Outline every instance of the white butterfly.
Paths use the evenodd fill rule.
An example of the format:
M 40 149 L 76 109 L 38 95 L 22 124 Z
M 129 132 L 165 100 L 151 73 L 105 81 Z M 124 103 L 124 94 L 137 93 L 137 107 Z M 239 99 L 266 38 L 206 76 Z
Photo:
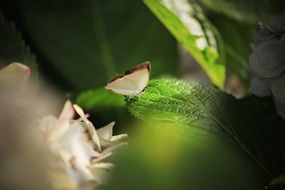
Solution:
M 147 85 L 150 76 L 151 66 L 150 62 L 146 62 L 141 64 L 140 64 L 135 67 L 131 69 L 126 71 L 123 76 L 118 76 L 109 81 L 106 87 L 104 88 L 110 90 L 118 94 L 129 96 L 136 96 L 140 94 L 144 89 Z

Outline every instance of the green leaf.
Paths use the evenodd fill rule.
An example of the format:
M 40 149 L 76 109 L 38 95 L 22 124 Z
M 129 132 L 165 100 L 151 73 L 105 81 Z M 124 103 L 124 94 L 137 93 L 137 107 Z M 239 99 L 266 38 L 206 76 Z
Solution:
M 96 126 L 105 125 L 111 121 L 115 121 L 116 123 L 115 132 L 128 129 L 130 125 L 135 118 L 129 113 L 125 106 L 125 97 L 111 92 L 101 87 L 102 88 L 91 89 L 77 93 L 71 93 L 71 99 L 77 104 L 81 107 L 90 115 L 90 119 L 96 122 Z
M 234 73 L 238 76 L 245 82 L 248 80 L 247 71 L 247 67 L 249 63 L 249 56 L 252 51 L 252 49 L 250 46 L 254 38 L 257 29 L 255 25 L 244 23 L 240 23 L 235 20 L 229 18 L 219 14 L 211 14 L 211 20 L 213 24 L 217 29 L 221 35 L 223 39 L 225 52 L 226 56 L 226 60 L 227 68 L 230 73 Z
M 32 76 L 36 77 L 37 73 L 37 68 L 36 63 L 35 56 L 31 54 L 30 50 L 26 45 L 22 38 L 20 33 L 16 30 L 16 28 L 14 24 L 5 20 L 3 16 L 0 11 L 0 66 L 2 67 L 7 65 L 13 62 L 19 62 L 26 65 L 30 67 L 32 71 Z
M 146 4 L 175 37 L 191 54 L 202 67 L 206 72 L 214 84 L 223 90 L 225 78 L 225 68 L 223 57 L 223 51 L 221 47 L 222 44 L 221 41 L 217 42 L 217 38 L 220 38 L 213 27 L 204 15 L 202 11 L 198 5 L 191 1 L 191 4 L 183 0 L 173 1 L 145 0 L 144 1 Z M 220 52 L 222 56 L 219 55 L 217 45 L 220 45 Z
M 92 89 L 81 92 L 76 99 L 76 103 L 80 105 L 84 110 L 89 110 L 106 108 L 110 108 L 110 107 L 114 108 L 123 107 L 125 104 L 124 97 L 110 92 L 103 88 L 99 88 L 97 89 Z
M 266 0 L 214 0 L 216 1 L 208 0 L 197 0 L 205 6 L 210 9 L 235 19 L 239 21 L 250 23 L 256 23 L 263 19 L 270 15 L 269 14 L 269 13 L 272 8 L 273 4 L 274 4 L 279 1 L 275 1 L 275 2 Z
M 18 0 L 16 3 L 19 9 L 18 13 L 21 18 L 23 28 L 30 37 L 30 39 L 38 53 L 39 58 L 47 69 L 46 74 L 52 78 L 54 73 L 59 73 L 55 77 L 61 78 L 67 82 L 73 89 L 80 90 L 103 86 L 109 80 L 117 74 L 123 73 L 127 69 L 148 60 L 152 63 L 153 73 L 153 77 L 162 74 L 176 75 L 177 71 L 177 45 L 175 40 L 163 26 L 160 22 L 153 18 L 151 14 L 142 2 L 130 0 L 117 1 L 109 0 L 70 0 L 55 1 L 53 0 L 30 0 L 26 1 Z
M 281 165 L 284 167 L 285 154 L 281 145 L 284 144 L 283 136 L 285 134 L 284 121 L 281 120 L 281 124 L 274 122 L 273 114 L 276 122 L 280 120 L 276 115 L 276 111 L 262 106 L 262 103 L 258 100 L 253 99 L 237 100 L 230 96 L 217 90 L 215 88 L 177 80 L 167 79 L 152 81 L 147 88 L 138 98 L 134 99 L 128 104 L 128 108 L 132 114 L 146 121 L 160 124 L 175 125 L 179 126 L 185 135 L 193 128 L 198 128 L 212 134 L 217 134 L 217 138 L 225 138 L 230 140 L 224 140 L 224 144 L 231 142 L 248 156 L 248 159 L 252 160 L 256 165 L 262 169 L 267 176 L 271 177 L 283 171 Z

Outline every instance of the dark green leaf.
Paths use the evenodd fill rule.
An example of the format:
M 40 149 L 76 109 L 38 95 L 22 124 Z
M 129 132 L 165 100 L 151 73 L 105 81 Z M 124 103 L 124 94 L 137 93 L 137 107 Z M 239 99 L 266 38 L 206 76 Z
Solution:
M 216 1 L 210 0 L 197 0 L 207 7 L 217 12 L 222 13 L 227 16 L 231 17 L 240 21 L 250 23 L 256 23 L 258 22 L 267 16 L 270 9 L 273 4 L 271 1 L 265 0 L 214 0 Z
M 249 56 L 252 51 L 251 44 L 254 38 L 256 31 L 256 26 L 254 25 L 244 23 L 240 23 L 234 20 L 218 14 L 211 15 L 211 20 L 221 35 L 223 39 L 226 56 L 226 60 L 227 68 L 230 73 L 234 73 L 238 76 L 245 82 L 248 78 L 247 73 L 247 67 L 249 63 Z
M 92 0 L 63 0 L 59 1 L 49 0 L 33 0 L 25 1 L 19 0 L 17 3 L 19 7 L 19 14 L 22 19 L 24 29 L 37 49 L 38 54 L 45 64 L 47 64 L 58 72 L 62 78 L 71 84 L 71 86 L 78 90 L 102 86 L 115 75 L 123 72 L 127 69 L 148 60 L 152 62 L 153 70 L 153 77 L 162 73 L 169 74 L 176 74 L 177 51 L 176 42 L 158 21 L 154 19 L 143 3 L 139 1 L 127 0 L 120 1 L 106 0 L 90 1 Z M 52 77 L 52 73 L 47 74 Z
M 77 98 L 76 101 L 77 105 L 78 104 L 85 110 L 89 110 L 107 108 L 112 108 L 123 107 L 125 104 L 124 97 L 110 92 L 103 88 L 99 88 L 97 89 L 93 89 L 81 92 Z
M 147 88 L 137 99 L 132 99 L 128 106 L 129 110 L 136 116 L 147 121 L 160 124 L 177 124 L 187 136 L 187 131 L 191 131 L 192 127 L 202 129 L 211 133 L 216 134 L 222 138 L 228 138 L 225 143 L 233 142 L 241 150 L 259 167 L 270 177 L 280 173 L 284 167 L 285 154 L 281 145 L 284 141 L 282 137 L 284 134 L 284 121 L 280 123 L 275 123 L 281 119 L 276 117 L 276 110 L 268 109 L 262 106 L 261 102 L 254 99 L 237 100 L 228 95 L 208 86 L 204 86 L 177 80 L 163 79 L 162 80 L 152 81 Z M 272 119 L 272 115 L 277 118 Z

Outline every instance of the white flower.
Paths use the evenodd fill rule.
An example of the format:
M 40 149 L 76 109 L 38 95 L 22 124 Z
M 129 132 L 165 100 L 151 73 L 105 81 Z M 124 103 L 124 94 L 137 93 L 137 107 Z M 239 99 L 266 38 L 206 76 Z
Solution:
M 257 35 L 255 41 L 254 46 L 254 50 L 250 56 L 249 65 L 249 74 L 251 78 L 251 85 L 250 89 L 253 94 L 263 97 L 271 95 L 274 97 L 276 108 L 279 115 L 285 120 L 285 26 L 284 19 L 281 19 L 282 22 L 276 22 L 271 26 L 262 28 Z
M 59 162 L 58 167 L 63 167 L 66 173 L 76 185 L 79 189 L 84 188 L 87 183 L 87 187 L 94 187 L 95 185 L 104 183 L 106 176 L 113 167 L 113 163 L 104 162 L 105 159 L 112 155 L 113 151 L 119 147 L 126 144 L 119 141 L 127 137 L 126 134 L 115 136 L 112 133 L 114 122 L 112 122 L 106 126 L 98 130 L 96 130 L 92 123 L 88 120 L 83 111 L 78 105 L 72 106 L 71 102 L 67 101 L 65 104 L 64 108 L 58 119 L 53 116 L 48 116 L 40 119 L 36 128 L 40 133 L 42 138 L 45 139 L 52 153 L 56 155 Z M 74 114 L 74 108 L 81 118 L 77 120 L 73 120 Z
M 30 69 L 25 65 L 24 65 L 20 63 L 14 62 L 5 67 L 0 70 L 0 79 L 1 85 L 5 84 L 6 86 L 15 87 L 15 86 L 18 87 L 18 90 L 22 89 L 24 87 L 28 80 L 31 73 Z
M 24 90 L 31 73 L 30 69 L 26 66 L 22 64 L 14 62 L 5 67 L 0 70 L 0 89 L 1 93 L 0 96 L 1 100 L 1 104 L 9 103 L 11 104 L 15 104 L 20 95 L 23 91 Z M 3 107 L 2 104 L 1 107 Z
M 58 106 L 59 98 L 53 94 L 47 92 L 46 88 L 42 89 L 28 79 L 31 73 L 28 67 L 19 63 L 13 63 L 0 70 L 0 116 L 1 146 L 6 146 L 7 151 L 1 152 L 5 154 L 5 159 L 9 161 L 15 159 L 7 153 L 18 151 L 14 147 L 26 148 L 14 156 L 18 159 L 17 164 L 4 164 L 1 168 L 9 181 L 7 183 L 13 187 L 15 186 L 39 184 L 45 187 L 39 189 L 94 189 L 95 186 L 106 182 L 105 178 L 109 173 L 114 165 L 106 160 L 113 154 L 113 152 L 118 148 L 126 144 L 122 140 L 128 136 L 126 134 L 113 136 L 113 131 L 114 121 L 103 128 L 96 130 L 92 123 L 88 120 L 82 109 L 77 105 L 72 105 L 70 101 L 66 102 L 62 111 L 58 118 L 50 114 L 57 110 Z M 80 119 L 74 120 L 75 111 L 80 115 Z M 41 175 L 34 177 L 33 173 L 40 173 Z M 23 182 L 10 182 L 16 179 Z M 34 179 L 29 182 L 25 179 Z M 30 167 L 30 163 L 35 166 Z

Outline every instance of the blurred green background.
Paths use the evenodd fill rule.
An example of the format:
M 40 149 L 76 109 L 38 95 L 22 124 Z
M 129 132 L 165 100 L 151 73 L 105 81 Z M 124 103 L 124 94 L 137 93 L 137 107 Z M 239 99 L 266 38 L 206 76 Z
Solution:
M 264 0 L 186 0 L 168 1 L 148 0 L 142 1 L 134 0 L 0 0 L 0 65 L 4 66 L 13 61 L 19 61 L 30 66 L 35 76 L 39 76 L 52 86 L 84 108 L 96 126 L 102 126 L 112 121 L 116 121 L 115 132 L 129 133 L 129 146 L 114 158 L 114 162 L 117 164 L 108 186 L 103 186 L 102 189 L 187 189 L 204 190 L 241 189 L 245 190 L 264 189 L 272 178 L 284 171 L 284 153 L 280 139 L 272 140 L 272 136 L 284 132 L 279 126 L 280 120 L 273 135 L 260 132 L 257 140 L 249 135 L 260 125 L 264 125 L 262 129 L 267 129 L 276 114 L 266 112 L 254 117 L 248 117 L 248 113 L 255 114 L 249 108 L 257 109 L 260 102 L 242 107 L 236 99 L 226 108 L 223 101 L 228 98 L 222 91 L 230 93 L 237 97 L 243 97 L 248 94 L 248 82 L 247 72 L 248 58 L 252 50 L 251 43 L 261 22 L 267 23 L 275 16 L 283 13 L 284 2 L 277 0 L 270 1 Z M 200 87 L 192 86 L 182 89 L 176 89 L 183 94 L 175 94 L 169 86 L 161 84 L 166 90 L 160 92 L 166 99 L 152 92 L 159 91 L 160 84 L 149 89 L 146 94 L 133 104 L 125 106 L 126 99 L 122 96 L 113 94 L 103 89 L 111 78 L 144 61 L 150 61 L 152 65 L 151 78 L 166 78 L 191 79 L 208 85 L 212 83 L 219 92 L 209 90 L 209 95 Z M 263 165 L 271 164 L 271 175 L 265 172 L 244 149 L 243 144 L 250 145 L 248 150 L 259 150 L 258 145 L 263 146 L 260 154 L 256 151 L 253 156 L 265 158 Z M 220 127 L 232 123 L 236 126 L 248 127 L 238 134 L 222 133 Z M 211 98 L 219 103 L 200 104 Z M 205 47 L 200 47 L 197 40 L 205 40 Z M 226 117 L 229 106 L 231 109 L 232 117 Z M 199 114 L 193 112 L 192 106 L 198 102 L 199 107 L 193 107 Z M 257 125 L 246 119 L 260 120 Z M 211 128 L 216 132 L 204 131 L 204 128 Z M 134 115 L 147 122 L 140 122 Z M 272 104 L 272 100 L 266 100 L 266 104 Z M 172 119 L 170 123 L 164 124 L 167 119 Z M 269 148 L 264 145 L 268 143 L 273 146 Z M 194 25 L 188 26 L 186 20 Z M 198 100 L 191 102 L 194 97 Z M 269 115 L 263 120 L 265 114 Z M 187 97 L 186 102 L 182 97 Z M 167 107 L 169 101 L 171 106 Z

